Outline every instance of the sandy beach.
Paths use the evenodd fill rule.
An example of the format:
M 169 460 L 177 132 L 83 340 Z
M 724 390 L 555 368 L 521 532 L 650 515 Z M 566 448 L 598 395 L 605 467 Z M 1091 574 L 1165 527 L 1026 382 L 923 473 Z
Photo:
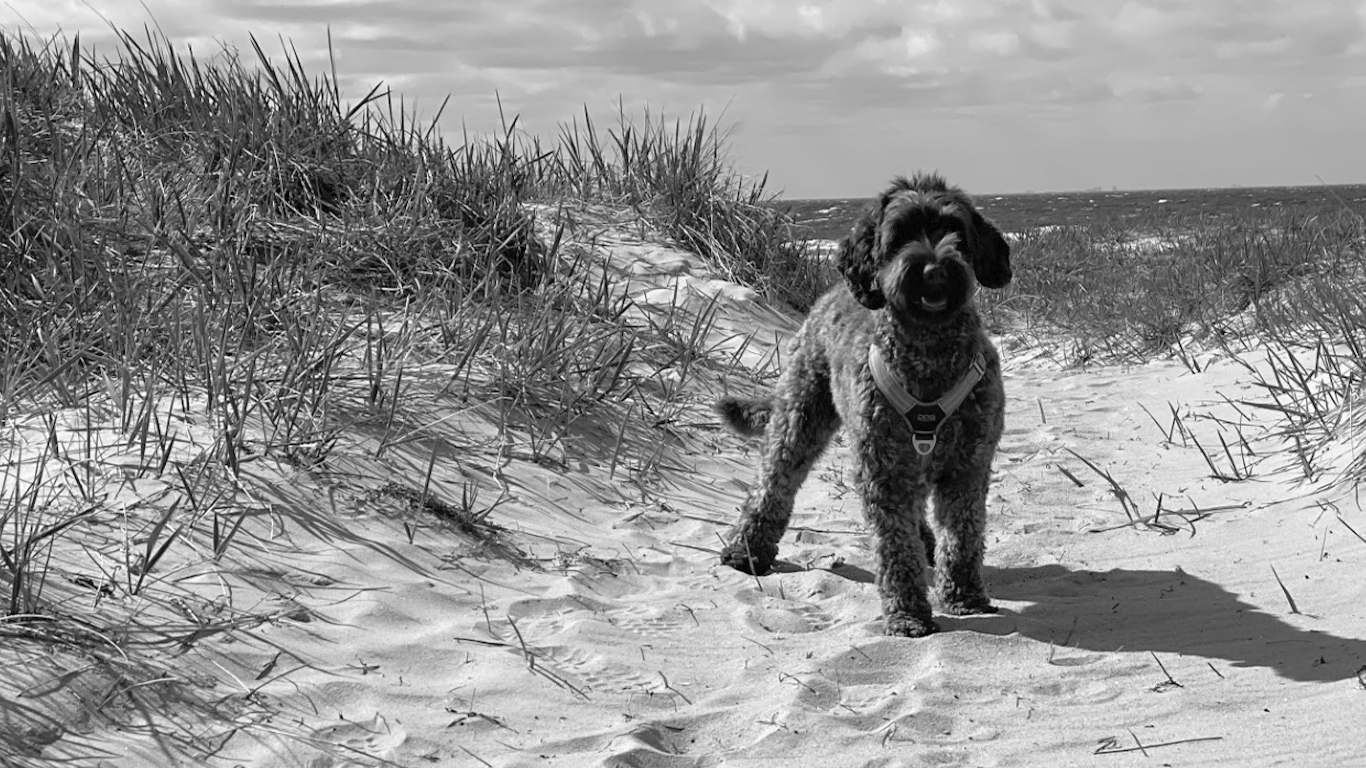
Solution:
M 766 387 L 798 318 L 711 274 L 699 259 L 642 230 L 599 224 L 567 234 L 591 245 L 591 268 L 629 278 L 639 323 L 661 314 L 704 316 L 707 356 L 652 432 L 622 435 L 614 424 L 577 423 L 541 457 L 518 446 L 492 447 L 488 410 L 450 394 L 440 367 L 416 365 L 409 372 L 410 435 L 398 440 L 362 422 L 343 433 L 325 465 L 301 468 L 270 457 L 248 462 L 224 498 L 251 512 L 215 570 L 173 548 L 159 569 L 190 595 L 186 615 L 215 610 L 271 617 L 234 632 L 183 645 L 166 668 L 205 682 L 190 700 L 164 699 L 162 717 L 219 748 L 177 763 L 258 766 L 1116 766 L 1348 766 L 1366 756 L 1366 603 L 1359 573 L 1366 556 L 1366 516 L 1351 485 L 1307 481 L 1253 404 L 1265 398 L 1245 367 L 1217 350 L 1198 355 L 1200 372 L 1175 360 L 1063 370 L 1038 342 L 1000 336 L 1009 406 L 991 494 L 986 578 L 999 615 L 938 618 L 942 632 L 920 640 L 882 637 L 868 534 L 846 477 L 847 449 L 837 441 L 804 487 L 775 574 L 756 579 L 719 566 L 716 553 L 754 474 L 757 445 L 724 432 L 707 408 L 717 393 Z M 74 652 L 16 643 L 0 652 L 12 673 L 2 682 L 6 765 L 168 765 L 170 742 L 124 724 L 141 722 L 130 697 L 101 696 L 112 681 L 83 671 Z M 133 478 L 121 468 L 133 462 L 108 397 L 97 406 L 56 414 L 69 456 L 94 437 L 90 475 L 127 507 L 177 490 L 174 476 Z M 49 424 L 37 414 L 9 425 L 17 453 L 48 440 Z M 189 413 L 175 412 L 184 460 L 211 441 Z M 1237 447 L 1210 454 L 1238 466 L 1233 479 L 1217 479 L 1199 447 L 1219 446 L 1221 430 Z M 89 585 L 66 583 L 49 588 L 89 601 Z

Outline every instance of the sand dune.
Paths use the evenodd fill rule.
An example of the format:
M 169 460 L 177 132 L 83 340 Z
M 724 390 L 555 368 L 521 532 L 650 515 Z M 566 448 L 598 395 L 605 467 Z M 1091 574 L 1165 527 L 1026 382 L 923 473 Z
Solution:
M 461 451 L 479 416 L 437 395 L 439 371 L 411 399 L 431 398 L 425 436 L 373 457 L 375 436 L 358 429 L 327 469 L 307 471 L 267 461 L 247 464 L 241 487 L 269 511 L 251 524 L 257 595 L 239 589 L 233 600 L 288 603 L 289 617 L 254 630 L 266 642 L 217 646 L 216 663 L 259 691 L 273 716 L 233 736 L 219 759 L 244 765 L 639 766 L 1171 766 L 1357 765 L 1366 758 L 1366 602 L 1363 598 L 1366 516 L 1350 488 L 1303 485 L 1272 436 L 1252 441 L 1251 480 L 1215 480 L 1196 447 L 1163 427 L 1175 413 L 1206 445 L 1218 445 L 1216 416 L 1243 422 L 1246 436 L 1261 434 L 1252 408 L 1240 415 L 1228 401 L 1258 398 L 1245 368 L 1214 356 L 1199 374 L 1174 361 L 1066 372 L 1032 349 L 1002 338 L 1009 408 L 991 499 L 986 579 L 1002 613 L 984 617 L 937 617 L 943 632 L 918 641 L 881 636 L 868 536 L 844 474 L 848 449 L 836 443 L 803 489 L 777 574 L 755 579 L 718 566 L 715 552 L 753 475 L 757 445 L 722 432 L 705 407 L 724 388 L 757 389 L 764 384 L 733 366 L 710 366 L 680 412 L 652 438 L 667 447 L 658 481 L 610 470 L 613 428 L 585 431 L 561 460 L 542 461 Z M 630 275 L 642 322 L 653 312 L 716 313 L 708 347 L 763 374 L 781 357 L 778 345 L 798 321 L 708 273 L 694 256 L 624 231 L 596 234 L 608 268 Z M 494 508 L 480 530 L 441 522 L 383 484 L 420 485 L 434 451 L 433 494 L 450 502 L 474 486 Z M 143 738 L 98 728 L 53 744 L 43 758 L 108 751 L 108 765 L 158 764 L 157 750 Z

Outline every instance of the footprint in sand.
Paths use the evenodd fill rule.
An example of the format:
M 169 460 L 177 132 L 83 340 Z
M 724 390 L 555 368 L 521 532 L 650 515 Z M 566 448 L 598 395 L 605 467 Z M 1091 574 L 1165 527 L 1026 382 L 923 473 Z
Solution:
M 938 744 L 960 743 L 969 740 L 970 736 L 958 727 L 959 723 L 955 717 L 934 711 L 920 711 L 899 715 L 890 721 L 881 729 L 887 741 Z M 975 741 L 983 740 L 975 733 L 970 738 Z
M 535 598 L 519 600 L 510 604 L 506 611 L 507 617 L 516 622 L 520 631 L 532 636 L 543 637 L 564 631 L 572 620 L 580 620 L 600 615 L 606 611 L 606 604 L 583 596 L 574 595 L 549 598 Z
M 835 624 L 835 618 L 814 605 L 748 592 L 736 596 L 742 606 L 739 610 L 741 622 L 750 629 L 777 634 L 800 634 L 818 632 L 828 629 Z
M 931 643 L 907 643 L 885 638 L 854 646 L 818 662 L 818 673 L 804 677 L 795 701 L 806 711 L 821 710 L 832 720 L 886 742 L 909 742 L 924 745 L 953 745 L 997 739 L 999 732 L 954 714 L 965 710 L 960 695 L 970 702 L 975 692 L 942 690 L 942 650 Z M 940 757 L 954 764 L 958 753 L 947 750 L 927 762 L 940 765 Z
M 1062 706 L 1091 706 L 1112 702 L 1124 695 L 1126 688 L 1116 681 L 1132 679 L 1133 675 L 1148 671 L 1144 664 L 1128 664 L 1118 665 L 1109 657 L 1099 654 L 1087 654 L 1065 655 L 1060 654 L 1048 662 L 1052 677 L 1037 682 L 1030 686 L 1024 695 L 1031 698 L 1050 700 L 1052 704 Z M 1101 663 L 1108 660 L 1113 663 Z
M 408 734 L 401 724 L 376 715 L 365 721 L 345 721 L 322 728 L 313 734 L 314 739 L 339 745 L 351 751 L 384 761 L 388 761 L 396 756 L 398 750 L 408 739 Z M 352 764 L 350 760 L 332 755 L 319 755 L 308 763 L 319 768 Z
M 870 733 L 886 726 L 892 716 L 888 713 L 919 701 L 919 695 L 911 691 L 907 679 L 915 676 L 915 664 L 908 664 L 903 651 L 882 639 L 847 648 L 842 652 L 816 661 L 811 672 L 791 676 L 790 682 L 795 708 L 811 712 L 824 712 L 859 731 Z
M 542 665 L 548 667 L 562 678 L 574 684 L 585 691 L 606 692 L 649 689 L 656 682 L 628 666 L 611 662 L 602 655 L 583 648 L 564 646 L 552 646 L 539 649 Z
M 663 638 L 673 635 L 689 626 L 695 626 L 694 620 L 689 618 L 688 612 L 680 606 L 663 609 L 646 606 L 631 606 L 610 611 L 607 615 L 607 621 L 616 628 L 647 638 Z

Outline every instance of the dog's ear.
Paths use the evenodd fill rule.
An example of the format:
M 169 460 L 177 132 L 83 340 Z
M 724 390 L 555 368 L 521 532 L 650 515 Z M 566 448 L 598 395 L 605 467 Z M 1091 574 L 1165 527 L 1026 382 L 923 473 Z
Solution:
M 886 298 L 878 286 L 876 256 L 878 224 L 887 200 L 886 194 L 857 220 L 849 233 L 840 241 L 836 264 L 856 299 L 867 308 L 874 310 L 882 308 L 886 302 Z
M 972 229 L 972 251 L 973 270 L 979 283 L 989 288 L 1002 288 L 1010 282 L 1012 275 L 1009 244 L 998 229 L 973 208 L 969 207 Z

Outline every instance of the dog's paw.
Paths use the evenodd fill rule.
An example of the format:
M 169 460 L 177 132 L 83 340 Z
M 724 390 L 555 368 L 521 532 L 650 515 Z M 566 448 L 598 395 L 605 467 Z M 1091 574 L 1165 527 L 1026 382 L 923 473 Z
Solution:
M 884 631 L 886 635 L 914 638 L 925 637 L 938 631 L 938 626 L 930 617 L 921 618 L 907 614 L 892 614 L 886 616 L 884 620 Z
M 991 603 L 988 597 L 980 593 L 975 595 L 965 596 L 960 595 L 953 598 L 942 598 L 938 600 L 941 611 L 946 614 L 958 616 L 980 614 L 991 614 L 998 613 L 999 609 Z
M 747 544 L 742 539 L 729 543 L 721 552 L 721 563 L 743 573 L 759 576 L 765 575 L 770 571 L 777 556 L 778 548 L 774 545 L 767 545 Z

